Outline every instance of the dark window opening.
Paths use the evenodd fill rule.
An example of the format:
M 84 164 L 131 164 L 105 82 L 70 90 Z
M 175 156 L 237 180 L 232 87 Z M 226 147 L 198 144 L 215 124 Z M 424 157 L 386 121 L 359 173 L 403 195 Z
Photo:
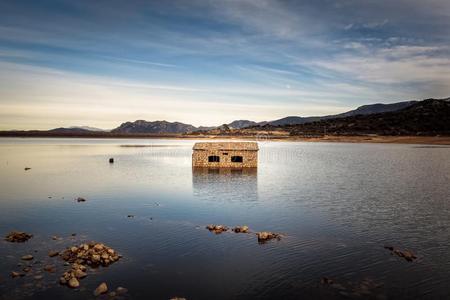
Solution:
M 228 153 L 221 153 L 224 155 L 228 155 Z
M 231 158 L 231 162 L 238 163 L 242 163 L 243 161 L 243 157 L 241 156 L 232 156 Z
M 220 162 L 220 160 L 219 156 L 209 156 L 208 158 L 208 162 Z

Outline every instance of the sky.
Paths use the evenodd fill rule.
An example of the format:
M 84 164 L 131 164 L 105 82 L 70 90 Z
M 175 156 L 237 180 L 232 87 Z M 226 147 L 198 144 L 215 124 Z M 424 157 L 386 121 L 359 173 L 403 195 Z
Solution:
M 450 96 L 450 0 L 329 0 L 289 1 L 247 0 L 125 1 L 105 0 L 49 1 L 0 0 L 0 130 L 21 129 L 39 129 L 83 125 L 108 129 L 117 127 L 123 122 L 139 119 L 177 121 L 200 126 L 218 125 L 240 119 L 259 121 L 272 120 L 288 116 L 311 116 L 341 113 L 365 104 L 386 103 L 425 98 L 445 98 Z

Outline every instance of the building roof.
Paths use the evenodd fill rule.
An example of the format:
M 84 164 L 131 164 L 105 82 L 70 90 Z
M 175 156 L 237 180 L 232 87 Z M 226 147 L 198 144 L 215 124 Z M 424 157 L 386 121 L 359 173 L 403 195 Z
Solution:
M 257 151 L 259 150 L 258 145 L 256 142 L 203 142 L 201 143 L 195 143 L 193 150 L 226 150 L 247 151 Z

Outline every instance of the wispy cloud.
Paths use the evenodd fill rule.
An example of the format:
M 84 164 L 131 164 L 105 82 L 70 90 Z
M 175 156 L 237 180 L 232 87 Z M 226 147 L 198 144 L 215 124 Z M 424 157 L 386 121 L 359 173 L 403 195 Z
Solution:
M 162 2 L 158 1 L 117 2 L 61 0 L 58 6 L 29 1 L 27 5 L 14 1 L 0 2 L 0 113 L 2 128 L 51 127 L 58 125 L 82 124 L 111 128 L 121 121 L 137 118 L 178 120 L 199 125 L 212 125 L 229 121 L 233 118 L 264 120 L 291 115 L 317 115 L 341 112 L 361 104 L 427 97 L 442 97 L 450 95 L 450 2 L 446 0 L 350 1 L 304 1 L 240 0 L 213 1 L 203 0 Z

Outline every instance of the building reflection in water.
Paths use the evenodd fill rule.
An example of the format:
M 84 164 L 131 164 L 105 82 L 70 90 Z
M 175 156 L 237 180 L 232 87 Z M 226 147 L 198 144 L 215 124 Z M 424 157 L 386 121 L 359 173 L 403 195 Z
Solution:
M 218 202 L 220 201 L 231 202 L 252 202 L 258 200 L 257 183 L 257 168 L 244 168 L 240 169 L 224 168 L 196 168 L 192 168 L 193 191 L 195 196 L 203 200 Z

